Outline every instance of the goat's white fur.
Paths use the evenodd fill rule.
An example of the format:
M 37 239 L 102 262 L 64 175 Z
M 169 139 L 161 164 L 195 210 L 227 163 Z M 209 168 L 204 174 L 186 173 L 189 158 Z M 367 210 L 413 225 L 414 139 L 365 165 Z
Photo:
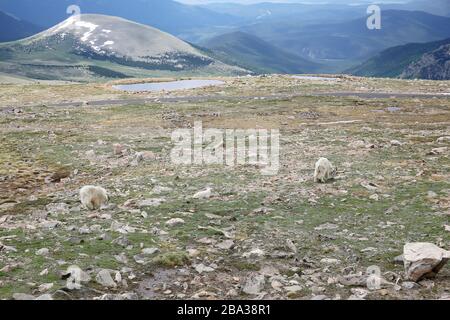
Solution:
M 99 209 L 108 202 L 108 197 L 107 192 L 104 188 L 96 186 L 86 186 L 80 189 L 80 198 L 82 205 L 86 208 L 90 210 L 97 210 Z
M 327 158 L 322 157 L 316 162 L 315 167 L 314 178 L 314 182 L 320 182 L 324 183 L 329 180 L 335 177 L 336 175 L 337 170 L 336 169 Z

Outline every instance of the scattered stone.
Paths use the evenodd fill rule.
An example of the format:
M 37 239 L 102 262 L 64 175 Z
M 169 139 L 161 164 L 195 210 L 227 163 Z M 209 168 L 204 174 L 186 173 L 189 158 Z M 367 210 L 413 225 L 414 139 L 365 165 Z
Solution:
M 362 299 L 364 299 L 369 293 L 369 291 L 365 289 L 361 288 L 351 288 L 350 290 L 352 294 L 357 300 Z M 352 300 L 351 298 L 350 300 Z
M 262 257 L 265 255 L 265 252 L 262 250 L 258 248 L 255 248 L 250 251 L 243 254 L 244 259 L 245 258 L 249 258 Z
M 343 285 L 350 286 L 366 286 L 368 277 L 367 275 L 357 274 L 350 274 L 348 275 L 342 276 L 338 278 L 339 283 Z
M 218 247 L 220 249 L 225 250 L 229 250 L 233 248 L 234 246 L 234 241 L 232 240 L 226 240 L 224 241 L 219 243 L 215 246 Z
M 144 156 L 142 152 L 137 152 L 135 155 L 135 156 L 132 162 L 131 163 L 132 166 L 136 166 L 143 161 L 144 161 Z
M 40 223 L 40 226 L 45 229 L 52 230 L 56 228 L 56 227 L 60 225 L 60 222 L 58 221 L 44 221 Z
M 185 221 L 183 219 L 179 218 L 175 218 L 168 220 L 165 224 L 170 227 L 173 227 L 179 225 L 185 224 Z
M 87 226 L 86 225 L 82 226 L 79 230 L 79 234 L 82 235 L 90 234 L 91 232 L 90 228 Z
M 141 264 L 143 265 L 147 263 L 147 259 L 146 255 L 140 254 L 136 255 L 134 255 L 133 258 L 134 259 L 136 263 Z
M 404 290 L 420 289 L 420 285 L 418 283 L 410 281 L 406 281 L 401 284 L 401 288 Z
M 161 198 L 154 198 L 152 199 L 146 199 L 139 202 L 138 205 L 140 208 L 147 207 L 154 207 L 159 206 L 166 201 L 165 199 Z
M 196 249 L 190 248 L 191 249 L 187 249 L 187 254 L 188 252 L 189 257 L 195 257 L 199 256 L 200 252 L 200 251 Z
M 370 191 L 374 192 L 375 191 L 378 189 L 378 186 L 375 184 L 371 182 L 362 182 L 361 185 L 363 187 Z
M 126 154 L 127 152 L 127 151 L 126 147 L 121 144 L 113 144 L 113 154 L 117 156 L 122 156 Z
M 116 255 L 114 256 L 115 260 L 119 262 L 124 264 L 128 264 L 128 260 L 127 256 L 123 253 L 122 253 L 118 255 Z
M 139 299 L 137 294 L 132 292 L 127 292 L 129 293 L 115 294 L 105 294 L 101 296 L 93 298 L 95 299 L 93 300 L 97 300 L 116 301 L 137 300 Z
M 242 289 L 243 292 L 249 295 L 259 295 L 264 288 L 265 284 L 265 278 L 263 275 L 257 274 L 251 274 L 246 280 L 244 285 Z
M 49 272 L 47 268 L 43 270 L 39 273 L 40 276 L 44 276 L 48 275 Z
M 157 248 L 146 248 L 142 249 L 142 254 L 147 255 L 152 255 L 159 252 L 160 250 Z
M 400 141 L 396 140 L 391 140 L 390 143 L 391 146 L 401 146 L 402 144 Z
M 334 224 L 329 223 L 325 223 L 325 224 L 320 225 L 314 228 L 317 231 L 327 230 L 331 230 L 338 229 L 338 226 Z
M 332 258 L 322 258 L 320 262 L 324 264 L 339 264 L 340 262 L 340 260 Z
M 37 298 L 34 296 L 29 294 L 19 293 L 14 293 L 13 295 L 13 299 L 16 300 L 34 300 Z
M 70 209 L 68 204 L 64 203 L 51 203 L 46 206 L 46 210 L 52 214 L 58 215 L 59 214 L 66 214 L 70 212 Z
M 49 249 L 47 248 L 42 248 L 36 251 L 36 255 L 44 256 L 48 256 L 49 254 Z
M 195 270 L 200 274 L 202 274 L 204 272 L 211 272 L 215 270 L 215 269 L 209 266 L 205 266 L 204 264 L 199 264 L 195 266 Z
M 355 140 L 357 141 L 353 141 L 347 145 L 349 146 L 349 147 L 354 149 L 363 148 L 367 145 L 366 144 L 363 140 Z
M 103 269 L 99 271 L 96 277 L 96 282 L 105 287 L 113 288 L 117 287 L 117 285 L 111 276 L 111 274 L 109 270 Z
M 122 236 L 114 240 L 113 241 L 114 244 L 118 244 L 120 246 L 124 248 L 126 248 L 131 245 L 132 245 L 132 243 L 126 236 Z
M 427 155 L 440 155 L 446 153 L 447 153 L 448 148 L 446 147 L 438 147 L 440 148 L 435 148 L 430 151 Z
M 292 241 L 293 240 L 287 239 L 286 241 L 286 245 L 295 255 L 297 252 L 297 247 L 295 245 Z
M 437 143 L 441 143 L 450 142 L 450 136 L 442 136 L 444 137 L 439 137 L 436 141 Z
M 412 281 L 417 282 L 424 278 L 430 278 L 434 277 L 447 262 L 450 257 L 450 251 L 446 251 L 431 243 L 407 243 L 404 247 L 404 253 L 403 251 L 405 269 L 406 275 L 406 279 Z
M 49 291 L 52 287 L 53 289 L 54 284 L 52 283 L 46 283 L 44 284 L 43 284 L 38 287 L 38 291 L 40 292 L 44 292 Z
M 155 186 L 152 191 L 152 193 L 157 194 L 168 193 L 172 191 L 173 189 L 169 187 L 159 186 Z
M 91 277 L 85 272 L 80 268 L 77 266 L 70 266 L 65 273 L 62 274 L 62 278 L 67 280 L 66 281 L 66 288 L 69 290 L 80 290 L 83 283 L 88 283 L 91 279 Z
M 297 285 L 293 285 L 291 286 L 287 286 L 283 288 L 289 293 L 292 294 L 297 293 L 302 291 L 304 289 L 301 286 Z

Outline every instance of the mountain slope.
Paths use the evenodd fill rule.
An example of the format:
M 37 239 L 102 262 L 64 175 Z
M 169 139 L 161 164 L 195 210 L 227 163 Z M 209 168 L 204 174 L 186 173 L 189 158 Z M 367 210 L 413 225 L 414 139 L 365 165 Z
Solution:
M 69 6 L 75 4 L 81 8 L 82 13 L 101 14 L 105 15 L 118 16 L 126 19 L 153 26 L 162 30 L 176 35 L 188 29 L 209 26 L 213 24 L 225 24 L 236 19 L 228 15 L 215 12 L 201 7 L 185 5 L 175 1 L 169 0 L 129 0 L 125 1 L 121 0 L 50 0 L 0 0 L 0 10 L 10 13 L 36 24 L 48 28 L 64 20 L 68 17 L 66 11 Z
M 30 23 L 19 19 L 13 16 L 0 11 L 0 42 L 12 41 L 24 38 L 32 35 L 37 33 L 43 29 Z
M 268 43 L 252 35 L 242 32 L 234 32 L 214 37 L 201 44 L 209 49 L 214 51 L 218 56 L 228 61 L 232 61 L 236 64 L 251 70 L 262 73 L 266 72 L 269 73 L 273 72 L 278 73 L 304 73 L 317 71 L 320 65 L 306 60 L 294 54 L 287 52 Z
M 345 72 L 360 76 L 383 77 L 399 77 L 409 65 L 421 59 L 424 54 L 431 52 L 446 44 L 450 44 L 450 39 L 427 43 L 414 43 L 390 48 L 383 51 L 357 67 L 351 68 Z
M 148 76 L 160 72 L 171 72 L 186 74 L 202 72 L 207 73 L 232 74 L 243 70 L 224 64 L 206 55 L 185 42 L 171 35 L 154 28 L 135 23 L 121 18 L 90 14 L 70 18 L 56 26 L 34 36 L 20 41 L 0 45 L 0 72 L 10 73 L 16 69 L 16 73 L 33 78 L 48 79 L 72 79 L 77 77 L 83 79 L 86 73 L 98 73 L 102 76 L 109 77 L 123 77 L 135 75 L 139 72 Z M 85 66 L 89 66 L 87 72 Z
M 382 12 L 382 30 L 369 30 L 366 26 L 366 17 L 341 23 L 312 25 L 300 27 L 295 27 L 289 22 L 272 26 L 270 23 L 253 25 L 241 28 L 244 31 L 257 36 L 268 42 L 302 56 L 320 62 L 324 60 L 338 60 L 351 62 L 362 61 L 387 48 L 408 43 L 436 41 L 450 37 L 450 18 L 437 16 L 422 12 L 414 11 L 386 10 Z
M 418 79 L 441 80 L 450 80 L 450 38 L 446 44 L 442 45 L 437 49 L 425 54 L 417 61 L 410 64 L 403 72 L 400 77 L 402 78 L 413 79 L 420 78 Z

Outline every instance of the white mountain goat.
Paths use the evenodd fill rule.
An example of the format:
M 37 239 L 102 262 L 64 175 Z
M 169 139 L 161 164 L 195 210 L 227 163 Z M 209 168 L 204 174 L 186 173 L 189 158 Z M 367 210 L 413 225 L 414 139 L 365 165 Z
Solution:
M 90 210 L 97 210 L 99 209 L 108 202 L 108 197 L 107 192 L 104 188 L 96 186 L 86 186 L 80 189 L 80 198 L 82 205 L 86 208 Z
M 329 180 L 334 178 L 336 176 L 337 170 L 331 163 L 327 158 L 322 157 L 316 162 L 315 167 L 314 178 L 314 182 L 320 182 L 324 183 Z

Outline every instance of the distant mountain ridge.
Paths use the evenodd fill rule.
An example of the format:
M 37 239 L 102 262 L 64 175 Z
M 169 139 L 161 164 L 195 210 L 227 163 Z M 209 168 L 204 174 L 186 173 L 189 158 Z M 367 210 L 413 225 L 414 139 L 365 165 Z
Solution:
M 450 39 L 426 43 L 412 43 L 387 49 L 378 54 L 361 64 L 346 71 L 348 73 L 361 76 L 380 77 L 400 77 L 407 67 L 413 63 L 419 61 L 425 53 L 429 53 L 441 47 L 442 46 L 450 43 Z
M 214 51 L 219 57 L 227 61 L 231 61 L 235 64 L 259 73 L 309 73 L 317 71 L 320 66 L 319 64 L 309 61 L 299 56 L 276 47 L 252 35 L 238 31 L 232 33 L 224 34 L 205 41 L 202 45 L 209 49 Z
M 293 53 L 320 63 L 324 61 L 331 61 L 353 63 L 366 60 L 375 54 L 391 47 L 408 43 L 437 41 L 450 37 L 450 18 L 432 15 L 424 12 L 414 11 L 384 10 L 382 16 L 382 30 L 369 30 L 366 26 L 367 17 L 339 23 L 302 26 L 296 27 L 290 22 L 273 26 L 266 24 L 257 24 L 240 28 L 242 31 L 252 34 L 270 43 Z

